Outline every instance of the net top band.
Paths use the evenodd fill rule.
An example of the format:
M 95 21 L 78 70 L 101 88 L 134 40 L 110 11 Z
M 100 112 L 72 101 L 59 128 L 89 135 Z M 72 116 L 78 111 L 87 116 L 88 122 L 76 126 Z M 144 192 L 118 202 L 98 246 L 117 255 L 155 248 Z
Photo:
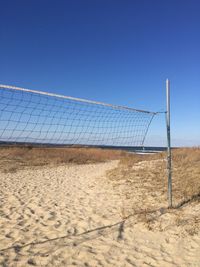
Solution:
M 146 113 L 150 114 L 155 115 L 158 113 L 156 112 L 148 111 L 144 110 L 136 109 L 124 106 L 116 105 L 95 101 L 78 98 L 68 96 L 52 93 L 50 93 L 38 90 L 32 90 L 30 89 L 13 86 L 0 84 L 0 88 L 4 89 L 21 91 L 26 92 L 28 92 L 36 94 L 45 95 L 47 96 L 59 98 L 71 100 L 86 103 L 93 104 L 110 107 L 114 109 L 129 110 L 129 111 Z

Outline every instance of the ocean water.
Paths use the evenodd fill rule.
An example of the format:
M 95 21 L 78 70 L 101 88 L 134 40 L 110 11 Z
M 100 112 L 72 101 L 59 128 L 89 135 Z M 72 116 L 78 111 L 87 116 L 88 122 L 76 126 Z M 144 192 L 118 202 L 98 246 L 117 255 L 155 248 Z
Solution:
M 0 140 L 0 145 L 1 147 L 13 146 L 18 146 L 45 147 L 93 147 L 105 149 L 109 149 L 122 150 L 130 152 L 147 153 L 153 153 L 165 151 L 168 149 L 166 147 L 152 146 L 97 146 L 79 145 L 62 145 L 43 143 L 42 144 L 38 143 L 34 143 L 26 142 L 28 143 L 20 142 L 1 142 Z

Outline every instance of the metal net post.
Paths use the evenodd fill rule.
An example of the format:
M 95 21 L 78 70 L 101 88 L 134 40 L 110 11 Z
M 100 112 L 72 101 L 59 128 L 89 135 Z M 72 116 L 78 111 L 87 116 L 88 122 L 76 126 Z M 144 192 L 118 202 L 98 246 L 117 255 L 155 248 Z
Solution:
M 172 208 L 172 177 L 171 160 L 171 141 L 170 124 L 170 82 L 167 78 L 166 83 L 166 102 L 167 106 L 166 117 L 167 137 L 167 162 L 168 180 L 168 207 L 171 208 Z

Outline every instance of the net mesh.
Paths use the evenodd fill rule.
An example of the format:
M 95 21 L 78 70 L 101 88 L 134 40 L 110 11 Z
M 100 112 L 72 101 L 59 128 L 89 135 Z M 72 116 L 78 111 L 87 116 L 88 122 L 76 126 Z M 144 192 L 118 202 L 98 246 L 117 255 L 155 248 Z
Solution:
M 155 113 L 101 103 L 57 95 L 50 94 L 42 92 L 8 86 L 0 85 L 0 142 L 15 142 L 39 144 L 74 145 L 114 146 L 142 146 L 149 126 L 155 114 Z

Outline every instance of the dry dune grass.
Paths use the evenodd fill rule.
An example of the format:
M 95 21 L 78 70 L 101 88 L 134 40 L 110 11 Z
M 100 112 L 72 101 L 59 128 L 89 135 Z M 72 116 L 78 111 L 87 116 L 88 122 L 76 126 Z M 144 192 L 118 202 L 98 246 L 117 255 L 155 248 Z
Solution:
M 120 161 L 120 167 L 114 170 L 112 174 L 119 179 L 126 178 L 131 182 L 131 176 L 138 176 L 141 184 L 145 189 L 145 184 L 148 184 L 148 190 L 150 194 L 155 194 L 155 192 L 159 192 L 162 194 L 166 194 L 167 182 L 166 155 L 166 152 L 153 155 L 146 155 L 144 160 L 144 157 L 139 155 L 132 157 L 131 155 L 127 157 L 123 157 Z M 196 196 L 200 193 L 200 148 L 190 148 L 174 149 L 172 152 L 172 158 L 173 186 L 173 190 L 174 202 L 175 206 L 187 201 Z M 133 183 L 135 183 L 133 178 Z
M 61 148 L 33 147 L 19 147 L 4 147 L 0 148 L 1 157 L 0 162 L 0 170 L 7 173 L 12 172 L 29 167 L 38 166 L 52 165 L 56 166 L 67 163 L 74 164 L 86 164 L 91 163 L 104 162 L 110 160 L 119 159 L 126 156 L 126 152 L 107 149 L 94 148 L 74 147 Z
M 183 149 L 175 151 L 173 155 L 174 164 L 173 169 L 173 173 L 174 177 L 173 179 L 174 193 L 175 197 L 177 194 L 176 200 L 180 202 L 181 201 L 186 201 L 200 194 L 200 148 L 195 148 L 191 149 Z
M 126 198 L 124 206 L 127 207 L 121 212 L 125 217 L 138 211 L 145 211 L 142 214 L 144 220 L 148 221 L 148 213 L 152 211 L 160 210 L 159 215 L 167 208 L 167 180 L 166 157 L 166 152 L 154 155 L 146 156 L 145 159 L 130 157 L 122 158 L 118 167 L 109 172 L 109 177 L 116 187 L 121 187 Z M 196 201 L 197 206 L 200 198 L 200 148 L 196 148 L 189 148 L 175 149 L 172 154 L 173 162 L 172 170 L 173 170 L 172 182 L 173 196 L 173 206 L 176 210 L 166 211 L 170 213 L 176 214 L 176 225 L 180 224 L 184 219 L 183 210 L 179 215 L 179 210 L 185 207 L 186 205 Z M 200 224 L 199 215 L 194 213 L 189 216 L 193 220 L 193 224 L 190 222 L 191 229 L 188 231 L 194 232 Z M 186 215 L 188 211 L 184 211 Z M 196 207 L 197 210 L 200 209 Z

